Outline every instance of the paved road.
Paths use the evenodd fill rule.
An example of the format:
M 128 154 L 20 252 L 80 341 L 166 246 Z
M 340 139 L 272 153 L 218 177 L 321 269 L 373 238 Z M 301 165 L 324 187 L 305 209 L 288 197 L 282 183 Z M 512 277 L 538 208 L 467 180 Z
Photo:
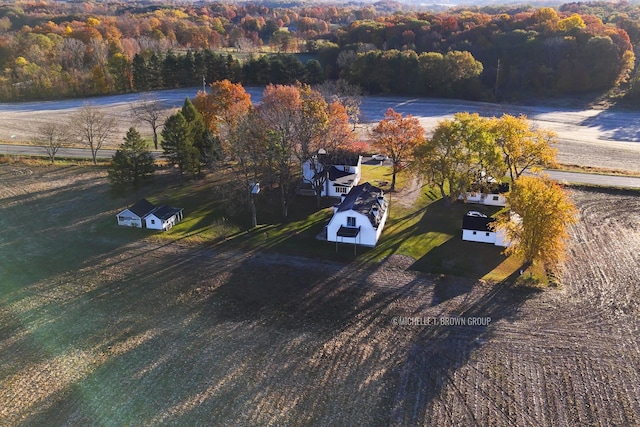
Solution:
M 610 175 L 581 173 L 550 170 L 545 173 L 556 181 L 574 184 L 596 185 L 608 187 L 631 188 L 640 188 L 640 177 L 630 177 Z M 42 148 L 34 146 L 0 144 L 0 154 L 23 155 L 47 155 Z M 90 150 L 79 148 L 63 148 L 58 152 L 57 157 L 91 158 Z M 115 150 L 106 149 L 98 150 L 97 158 L 109 158 L 113 156 Z M 154 152 L 154 156 L 158 159 L 161 155 L 161 152 Z
M 452 117 L 457 111 L 476 112 L 483 116 L 499 116 L 505 113 L 514 115 L 525 114 L 535 126 L 553 130 L 558 134 L 558 163 L 597 167 L 605 169 L 640 172 L 640 111 L 622 111 L 579 109 L 567 107 L 524 106 L 440 99 L 384 96 L 363 96 L 361 107 L 363 122 L 374 123 L 380 120 L 388 108 L 418 117 L 427 131 L 432 131 L 440 120 Z M 131 105 L 149 94 L 127 94 L 87 99 L 16 103 L 0 103 L 0 141 L 28 142 L 33 140 L 34 132 L 40 124 L 53 121 L 66 121 L 75 110 L 85 102 L 101 106 L 118 121 L 119 128 L 110 142 L 110 148 L 116 148 L 130 126 L 136 126 L 145 138 L 151 135 L 145 124 L 135 123 L 130 112 Z M 165 105 L 168 112 L 180 107 L 186 97 L 194 97 L 200 88 L 158 91 L 150 93 Z M 246 89 L 255 104 L 261 101 L 263 88 L 251 87 Z
M 0 146 L 0 154 L 4 154 L 17 156 L 22 155 L 28 155 L 47 156 L 46 152 L 43 148 L 34 146 L 24 145 L 8 145 L 4 144 Z M 61 148 L 55 156 L 59 158 L 63 157 L 78 158 L 91 158 L 91 153 L 89 149 L 77 148 Z M 115 150 L 110 149 L 98 150 L 97 157 L 102 158 L 109 158 L 113 156 L 115 152 Z
M 551 178 L 557 181 L 572 184 L 577 184 L 596 185 L 606 187 L 631 188 L 640 189 L 640 177 L 632 177 L 611 175 L 593 174 L 559 171 L 552 170 L 554 171 L 545 171 Z
M 0 154 L 12 155 L 16 156 L 23 155 L 47 156 L 46 152 L 43 148 L 31 145 L 16 145 L 0 144 Z M 91 158 L 91 153 L 89 149 L 81 148 L 62 148 L 56 153 L 56 158 L 61 158 L 65 157 L 72 158 Z M 100 149 L 97 153 L 97 158 L 112 158 L 116 150 L 112 149 Z M 160 157 L 161 153 L 160 151 L 153 152 L 155 158 Z

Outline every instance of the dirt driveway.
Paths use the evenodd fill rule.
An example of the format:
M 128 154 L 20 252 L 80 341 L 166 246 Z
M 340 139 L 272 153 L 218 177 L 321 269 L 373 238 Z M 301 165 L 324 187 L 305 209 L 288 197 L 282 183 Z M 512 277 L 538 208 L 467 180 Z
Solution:
M 408 270 L 394 260 L 380 264 L 345 264 L 274 254 L 236 252 L 223 245 L 195 247 L 156 243 L 137 231 L 110 227 L 118 202 L 109 199 L 103 175 L 74 168 L 25 168 L 1 165 L 0 202 L 2 206 L 0 244 L 0 425 L 302 425 L 436 425 L 441 426 L 640 425 L 640 369 L 639 300 L 640 198 L 630 194 L 572 191 L 580 212 L 580 222 L 572 228 L 571 254 L 561 288 L 540 292 L 478 283 L 453 277 L 435 277 Z

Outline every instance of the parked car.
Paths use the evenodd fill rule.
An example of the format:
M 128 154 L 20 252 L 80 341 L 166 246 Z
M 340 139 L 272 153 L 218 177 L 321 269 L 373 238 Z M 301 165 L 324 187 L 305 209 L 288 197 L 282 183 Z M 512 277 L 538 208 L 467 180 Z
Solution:
M 376 154 L 372 156 L 372 159 L 376 161 L 383 161 L 388 160 L 388 156 L 381 154 Z

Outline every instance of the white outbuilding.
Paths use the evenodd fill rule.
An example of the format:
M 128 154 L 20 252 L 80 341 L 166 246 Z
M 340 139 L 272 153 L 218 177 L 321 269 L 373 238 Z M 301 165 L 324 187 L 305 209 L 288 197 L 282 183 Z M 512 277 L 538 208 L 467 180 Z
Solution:
M 146 228 L 165 231 L 169 230 L 175 225 L 183 219 L 183 208 L 178 208 L 170 207 L 166 205 L 163 205 L 158 207 L 145 217 Z
M 133 205 L 117 214 L 117 225 L 141 228 L 145 227 L 145 219 L 156 207 L 151 203 L 145 199 L 141 199 Z
M 495 219 L 477 211 L 468 211 L 463 218 L 462 231 L 462 240 L 467 241 L 487 243 L 504 247 L 509 246 L 506 236 L 503 230 L 499 229 L 494 229 Z

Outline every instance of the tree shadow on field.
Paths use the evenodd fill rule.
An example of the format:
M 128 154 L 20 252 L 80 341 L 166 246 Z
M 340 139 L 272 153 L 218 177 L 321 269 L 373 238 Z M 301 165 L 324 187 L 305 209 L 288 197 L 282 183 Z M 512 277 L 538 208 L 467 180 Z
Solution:
M 480 414 L 477 405 L 486 406 L 495 405 L 494 400 L 500 394 L 503 400 L 517 404 L 515 397 L 495 383 L 491 371 L 484 371 L 473 366 L 469 368 L 480 376 L 482 383 L 473 386 L 490 392 L 482 392 L 475 396 L 469 396 L 456 391 L 459 387 L 466 388 L 463 377 L 455 375 L 458 370 L 467 366 L 473 353 L 491 341 L 492 326 L 503 320 L 514 321 L 520 316 L 520 310 L 526 302 L 540 291 L 534 289 L 512 288 L 505 284 L 498 284 L 480 298 L 470 302 L 464 310 L 436 320 L 437 325 L 423 328 L 406 352 L 406 359 L 397 372 L 397 386 L 389 421 L 390 425 L 443 425 L 442 414 L 455 413 L 455 418 L 447 421 L 452 425 L 482 425 L 487 421 L 475 418 Z M 516 422 L 512 414 L 498 412 L 503 418 L 498 424 L 510 425 Z M 519 408 L 521 419 L 528 419 L 533 426 L 537 423 L 528 415 L 526 408 Z M 439 417 L 431 415 L 439 412 Z
M 59 343 L 59 356 L 66 356 L 71 349 L 102 355 L 88 371 L 80 363 L 75 369 L 79 377 L 48 397 L 44 406 L 26 417 L 25 425 L 64 424 L 73 419 L 85 424 L 156 424 L 196 425 L 205 423 L 254 425 L 272 422 L 291 425 L 303 418 L 311 424 L 323 424 L 328 420 L 347 425 L 429 424 L 428 408 L 440 402 L 440 393 L 451 384 L 453 372 L 466 364 L 473 350 L 490 337 L 490 326 L 442 327 L 396 326 L 391 320 L 398 316 L 443 317 L 453 315 L 491 317 L 493 322 L 514 318 L 531 294 L 499 286 L 464 298 L 454 297 L 433 305 L 436 284 L 431 276 L 390 270 L 375 265 L 345 264 L 263 252 L 248 253 L 224 252 L 220 246 L 212 245 L 175 250 L 169 245 L 149 254 L 144 248 L 128 249 L 119 264 L 96 266 L 90 276 L 105 277 L 97 286 L 59 305 L 59 314 L 40 327 L 40 335 L 52 334 Z M 113 271 L 123 272 L 111 280 Z
M 582 121 L 580 125 L 599 129 L 605 134 L 604 139 L 623 141 L 636 142 L 640 141 L 640 116 L 637 112 L 625 111 L 614 111 L 602 110 L 597 114 Z

